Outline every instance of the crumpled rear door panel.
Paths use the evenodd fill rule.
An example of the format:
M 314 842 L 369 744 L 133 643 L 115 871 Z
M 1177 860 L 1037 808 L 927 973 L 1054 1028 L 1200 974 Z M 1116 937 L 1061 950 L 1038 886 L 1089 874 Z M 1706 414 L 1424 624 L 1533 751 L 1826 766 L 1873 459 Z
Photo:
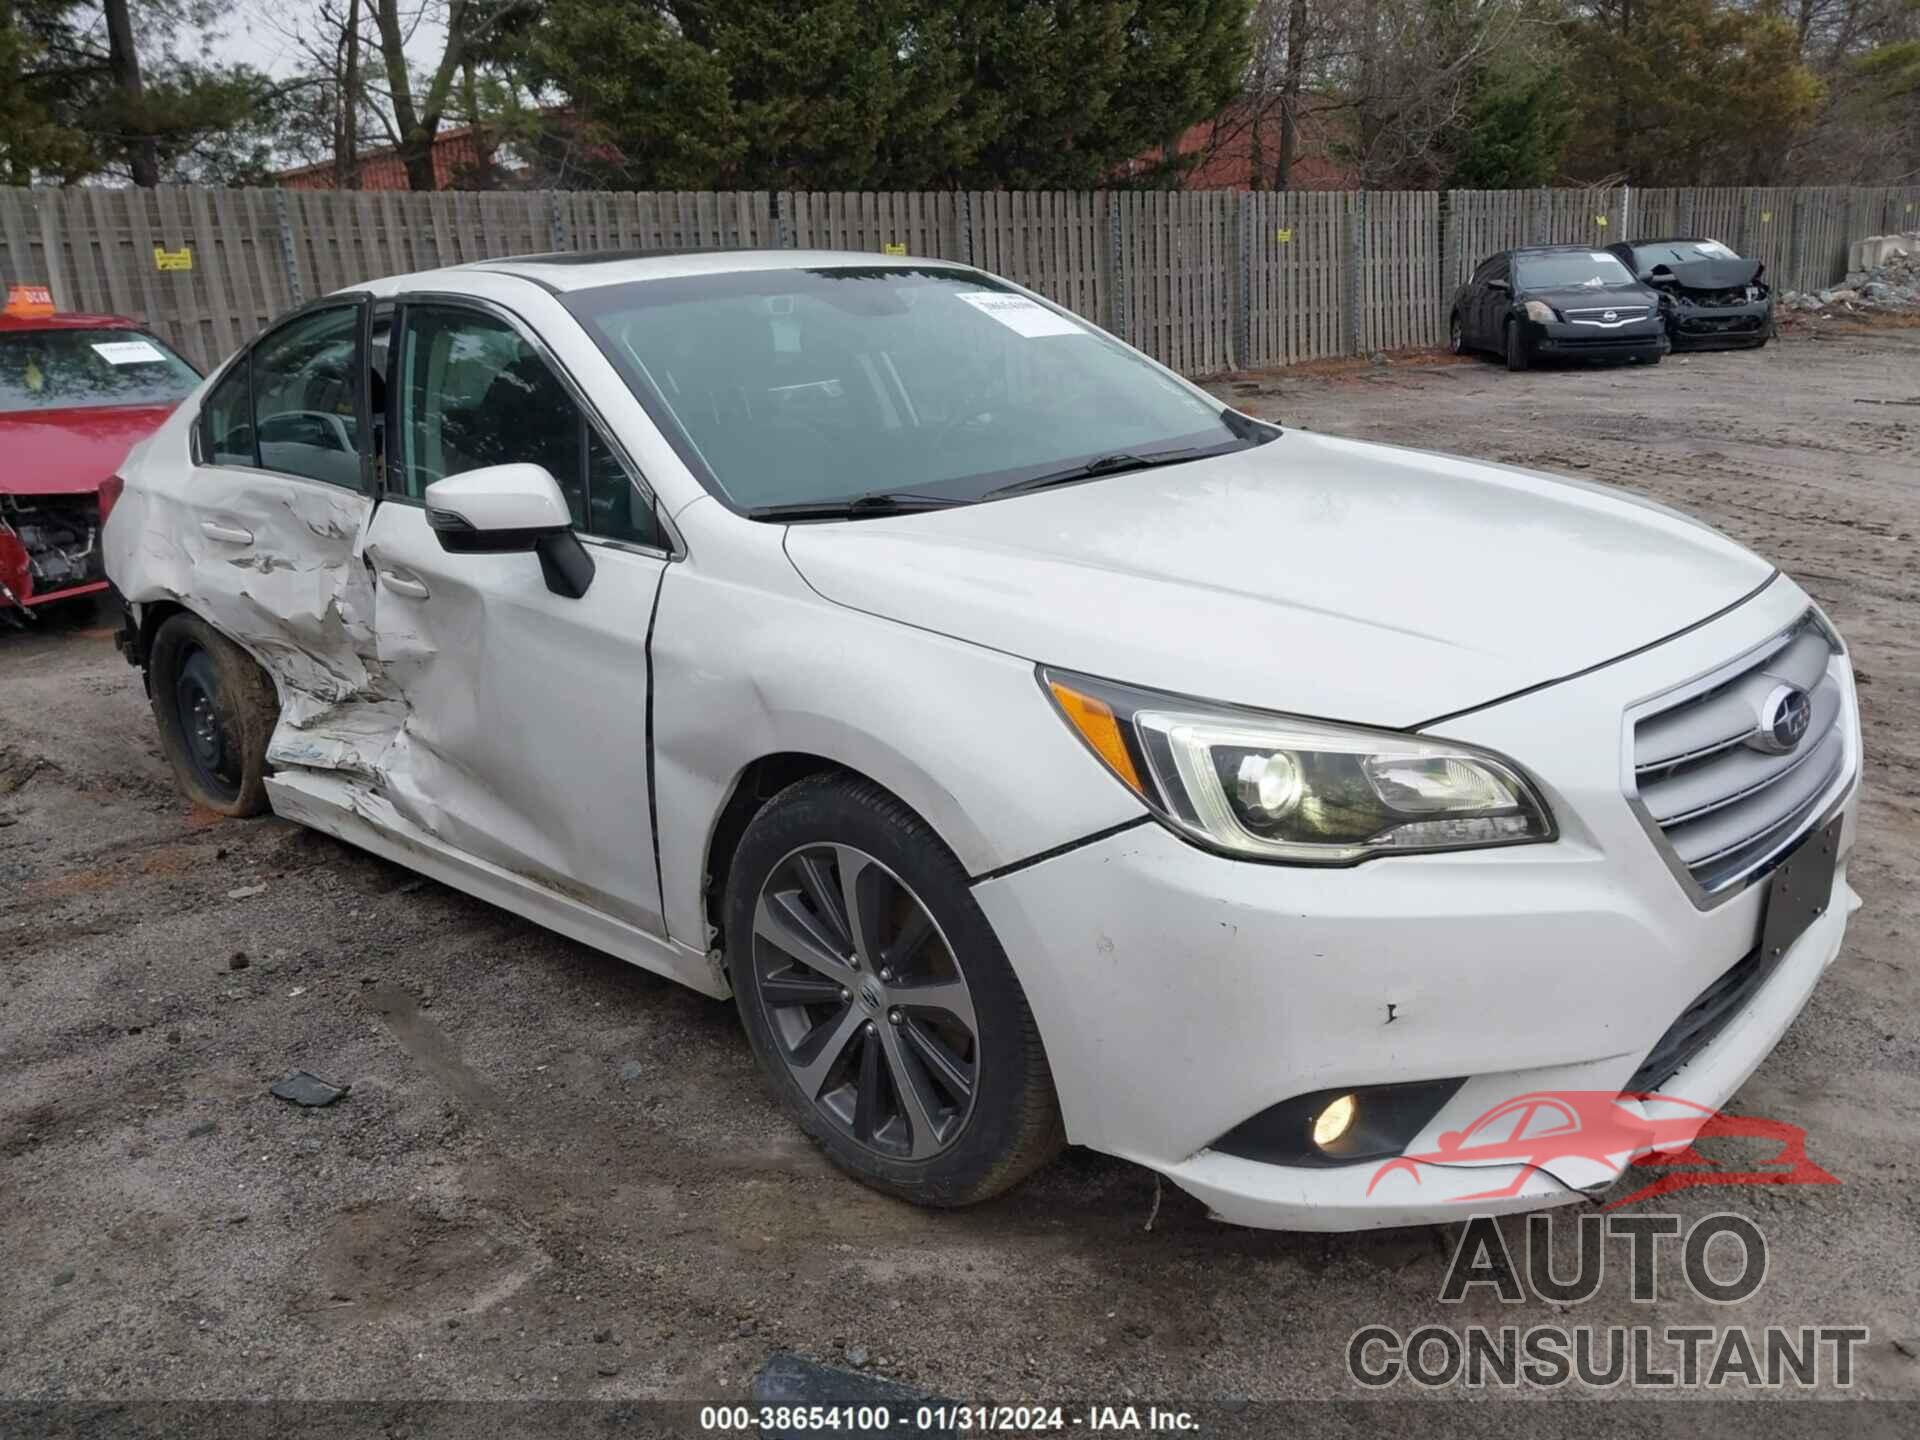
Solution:
M 363 494 L 323 483 L 236 467 L 197 466 L 182 491 L 147 490 L 140 530 L 140 600 L 170 596 L 252 652 L 276 683 L 283 710 L 267 752 L 270 762 L 372 775 L 400 714 L 380 671 L 373 634 L 372 582 L 357 549 L 374 504 Z

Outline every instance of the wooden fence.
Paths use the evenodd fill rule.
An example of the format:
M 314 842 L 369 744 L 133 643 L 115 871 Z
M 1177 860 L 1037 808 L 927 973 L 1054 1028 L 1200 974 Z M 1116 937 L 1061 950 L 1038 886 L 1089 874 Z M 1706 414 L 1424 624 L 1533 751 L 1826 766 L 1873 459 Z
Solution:
M 539 252 L 747 247 L 812 248 L 910 254 L 977 265 L 1033 288 L 1190 375 L 1439 343 L 1451 294 L 1486 253 L 1525 243 L 1593 244 L 1653 233 L 1710 236 L 1765 261 L 1774 284 L 1809 290 L 1840 279 L 1850 240 L 1920 226 L 1920 188 L 1636 189 L 1416 192 L 487 192 L 342 192 L 164 187 L 157 189 L 0 189 L 0 282 L 46 282 L 61 308 L 138 316 L 202 366 L 212 366 L 278 314 L 307 299 L 370 278 L 507 255 Z

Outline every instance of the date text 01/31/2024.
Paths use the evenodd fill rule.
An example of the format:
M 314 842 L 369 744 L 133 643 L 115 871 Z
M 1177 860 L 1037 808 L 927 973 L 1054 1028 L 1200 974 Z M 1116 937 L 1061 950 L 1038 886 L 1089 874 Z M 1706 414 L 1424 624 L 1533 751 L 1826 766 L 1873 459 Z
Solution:
M 1077 1414 L 1062 1406 L 922 1404 L 911 1410 L 881 1405 L 812 1406 L 800 1405 L 702 1407 L 700 1425 L 704 1431 L 877 1434 L 898 1430 L 902 1434 L 1010 1433 L 1023 1434 L 1070 1431 L 1179 1433 L 1197 1431 L 1200 1422 L 1187 1411 L 1135 1405 L 1090 1405 Z

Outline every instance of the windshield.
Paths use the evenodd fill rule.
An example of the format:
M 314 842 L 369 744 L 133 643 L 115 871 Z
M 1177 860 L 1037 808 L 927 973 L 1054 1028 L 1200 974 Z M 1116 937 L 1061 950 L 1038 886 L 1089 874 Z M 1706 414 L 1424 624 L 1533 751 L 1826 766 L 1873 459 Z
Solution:
M 1516 259 L 1517 276 L 1522 287 L 1529 290 L 1592 288 L 1633 283 L 1633 276 L 1616 256 L 1602 251 L 1580 252 L 1569 251 L 1518 255 Z
M 1145 457 L 1172 450 L 1212 452 L 1246 445 L 1217 407 L 1092 328 L 977 274 L 940 268 L 871 268 L 753 272 L 644 281 L 573 293 L 566 300 L 698 474 L 738 509 L 834 501 L 878 491 L 957 500 L 978 500 L 990 490 L 1119 452 Z
M 171 405 L 186 397 L 201 379 L 191 366 L 157 339 L 136 330 L 116 329 L 54 329 L 0 333 L 0 413 L 60 408 L 135 405 Z
M 1720 242 L 1711 240 L 1679 240 L 1635 247 L 1634 254 L 1637 263 L 1644 269 L 1650 269 L 1657 265 L 1687 264 L 1703 260 L 1736 260 L 1740 258 L 1735 251 Z

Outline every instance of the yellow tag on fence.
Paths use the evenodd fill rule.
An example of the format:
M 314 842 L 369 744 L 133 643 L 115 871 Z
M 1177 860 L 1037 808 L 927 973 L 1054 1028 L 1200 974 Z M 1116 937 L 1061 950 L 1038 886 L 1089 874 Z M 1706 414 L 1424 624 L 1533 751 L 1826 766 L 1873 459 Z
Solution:
M 1289 244 L 1293 237 L 1293 230 L 1290 226 L 1276 229 L 1275 236 L 1276 242 L 1282 244 Z
M 1760 218 L 1762 224 L 1771 223 L 1773 215 L 1770 210 L 1762 210 Z
M 1595 221 L 1596 225 L 1603 228 L 1607 227 L 1609 223 L 1607 216 L 1603 215 L 1595 215 Z
M 883 245 L 883 253 L 889 256 L 904 256 L 908 253 L 906 245 L 888 242 Z
M 156 269 L 163 272 L 174 271 L 190 271 L 194 268 L 191 247 L 184 246 L 176 251 L 169 251 L 162 247 L 156 246 L 153 253 Z

